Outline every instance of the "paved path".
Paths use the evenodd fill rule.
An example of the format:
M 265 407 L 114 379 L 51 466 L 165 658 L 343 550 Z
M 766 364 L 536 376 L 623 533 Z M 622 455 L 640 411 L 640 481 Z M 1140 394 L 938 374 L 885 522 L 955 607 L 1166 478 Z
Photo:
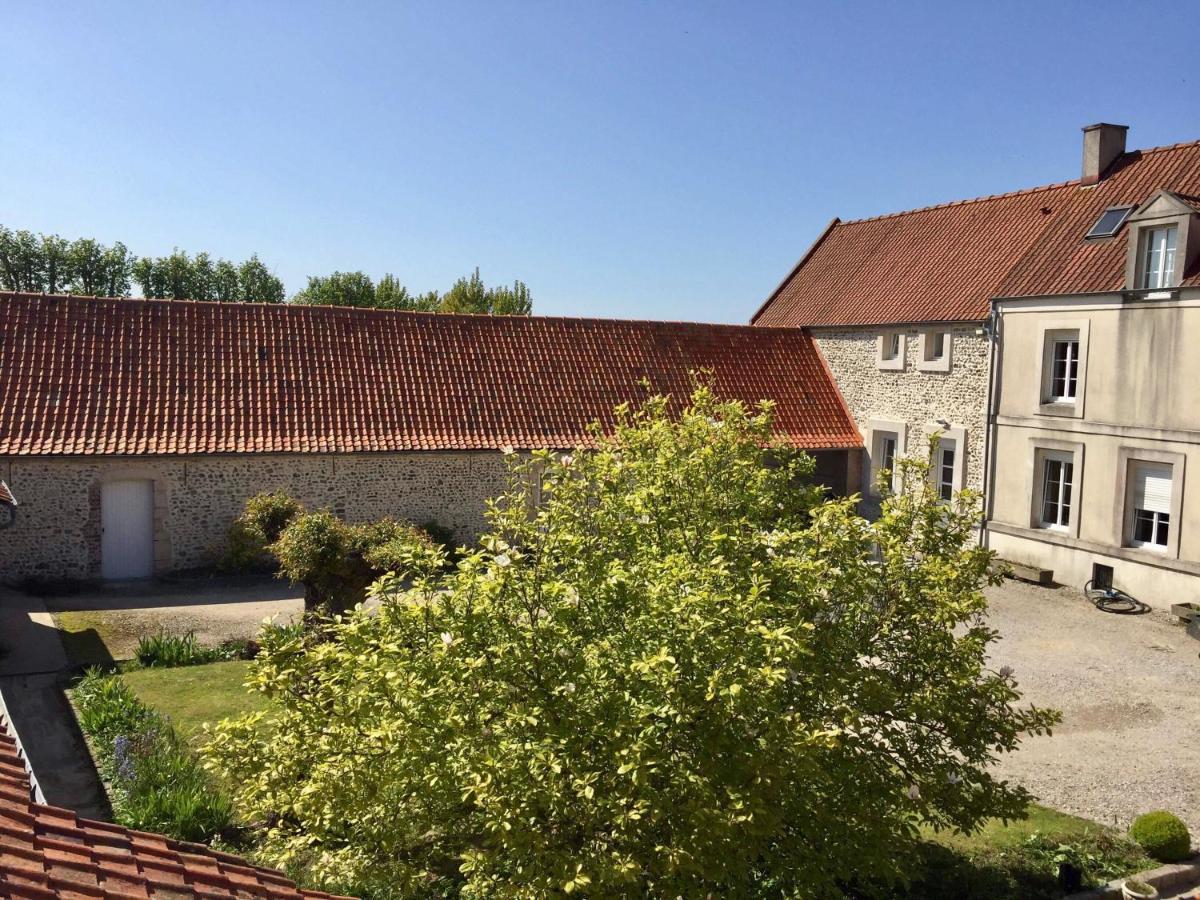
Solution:
M 67 661 L 52 618 L 43 601 L 35 597 L 0 587 L 0 676 L 46 672 L 58 673 L 67 667 Z
M 27 757 L 48 803 L 69 808 L 86 817 L 107 819 L 111 816 L 107 799 L 63 689 L 66 677 L 67 660 L 53 622 L 42 601 L 27 595 L 0 588 L 0 639 L 6 652 L 0 659 L 0 688 L 12 725 L 19 735 Z
M 1019 751 L 1001 760 L 1000 774 L 1026 786 L 1047 804 L 1124 830 L 1138 813 L 1164 807 L 1186 820 L 1194 835 L 1200 832 L 1200 643 L 1165 613 L 1125 616 L 1099 612 L 1073 588 L 1048 589 L 1011 581 L 989 592 L 991 603 L 989 622 L 1002 636 L 992 655 L 995 666 L 1012 665 L 1025 701 L 1062 710 L 1065 721 L 1048 737 L 1026 738 Z

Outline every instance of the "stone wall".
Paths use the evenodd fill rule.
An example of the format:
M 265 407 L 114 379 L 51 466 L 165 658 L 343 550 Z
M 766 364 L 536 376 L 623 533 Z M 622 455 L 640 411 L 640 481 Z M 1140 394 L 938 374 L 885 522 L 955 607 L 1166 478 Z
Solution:
M 907 426 L 905 444 L 908 455 L 926 447 L 926 435 L 939 418 L 964 429 L 966 450 L 963 486 L 982 491 L 984 483 L 983 458 L 989 366 L 989 342 L 975 323 L 942 327 L 952 334 L 949 372 L 924 371 L 917 368 L 921 352 L 920 329 L 916 325 L 896 328 L 906 336 L 903 369 L 881 370 L 877 363 L 877 340 L 883 328 L 812 328 L 819 348 L 825 357 L 848 406 L 864 436 L 870 454 L 869 432 L 871 419 L 903 422 Z M 864 513 L 875 514 L 879 505 L 869 497 L 863 503 Z M 870 480 L 870 465 L 863 464 L 864 483 Z
M 222 550 L 227 528 L 253 493 L 278 489 L 287 490 L 312 509 L 326 508 L 351 521 L 365 521 L 390 516 L 420 524 L 431 521 L 453 530 L 459 540 L 471 540 L 481 531 L 486 500 L 504 490 L 507 474 L 505 458 L 498 452 L 426 452 L 337 455 L 279 454 L 144 458 L 0 458 L 0 477 L 10 485 L 21 504 L 15 526 L 0 533 L 0 582 L 31 578 L 88 578 L 100 575 L 100 499 L 102 482 L 124 478 L 151 478 L 155 487 L 155 569 L 162 572 L 206 565 L 214 561 Z

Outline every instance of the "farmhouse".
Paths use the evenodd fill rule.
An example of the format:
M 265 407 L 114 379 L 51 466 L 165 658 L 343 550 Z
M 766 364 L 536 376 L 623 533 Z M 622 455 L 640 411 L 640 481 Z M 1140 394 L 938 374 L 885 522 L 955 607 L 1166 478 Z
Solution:
M 810 336 L 801 329 L 585 319 L 448 315 L 345 308 L 92 298 L 0 293 L 0 475 L 21 500 L 21 515 L 0 540 L 1 577 L 134 578 L 212 563 L 221 551 L 227 527 L 253 493 L 284 488 L 313 508 L 327 508 L 353 521 L 389 516 L 446 527 L 465 541 L 481 531 L 486 500 L 505 488 L 508 470 L 502 450 L 588 446 L 590 422 L 611 424 L 614 405 L 663 392 L 682 405 L 700 372 L 720 396 L 750 402 L 773 400 L 779 439 L 816 455 L 819 478 L 839 492 L 856 491 L 862 440 Z
M 1083 172 L 1073 181 L 852 222 L 833 221 L 752 319 L 755 325 L 807 328 L 827 361 L 865 441 L 866 513 L 878 509 L 877 474 L 901 455 L 926 453 L 928 434 L 943 433 L 930 474 L 943 496 L 967 486 L 988 494 L 984 539 L 1006 559 L 1053 571 L 1056 581 L 1080 587 L 1097 576 L 1159 607 L 1195 596 L 1200 581 L 1200 492 L 1186 489 L 1186 480 L 1200 462 L 1200 403 L 1193 388 L 1200 371 L 1189 351 L 1200 335 L 1200 142 L 1127 152 L 1125 126 L 1098 124 L 1083 129 Z

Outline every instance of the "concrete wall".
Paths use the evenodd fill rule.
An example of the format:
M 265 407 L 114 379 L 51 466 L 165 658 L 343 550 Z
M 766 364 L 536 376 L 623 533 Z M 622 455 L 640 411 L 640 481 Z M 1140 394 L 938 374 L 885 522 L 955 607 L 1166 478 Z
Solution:
M 1200 469 L 1200 343 L 1200 293 L 1194 290 L 1168 301 L 1125 300 L 1120 294 L 1002 302 L 999 359 L 991 545 L 1008 558 L 1054 570 L 1056 581 L 1080 587 L 1091 577 L 1092 563 L 1113 565 L 1116 585 L 1146 602 L 1164 607 L 1200 592 L 1200 491 L 1188 483 Z M 1171 541 L 1163 551 L 1129 546 L 1126 480 L 1131 461 L 1170 462 L 1173 471 Z M 1040 451 L 1070 452 L 1074 464 L 1072 520 L 1068 528 L 1055 530 L 1040 526 Z M 1047 332 L 1079 331 L 1081 361 L 1077 396 L 1073 404 L 1046 403 L 1044 378 Z
M 247 498 L 264 490 L 286 489 L 312 509 L 327 508 L 354 522 L 390 516 L 420 524 L 431 520 L 454 530 L 460 540 L 473 539 L 483 527 L 485 501 L 505 489 L 507 468 L 500 452 L 418 452 L 406 453 L 335 455 L 274 454 L 142 459 L 120 458 L 89 459 L 19 458 L 0 459 L 0 477 L 7 481 L 22 504 L 14 527 L 0 533 L 0 580 L 10 581 L 28 577 L 96 578 L 100 570 L 100 494 L 103 481 L 125 478 L 149 478 L 155 483 L 155 569 L 163 572 L 209 564 L 220 554 L 229 524 L 240 513 Z
M 908 454 L 926 453 L 928 432 L 936 428 L 935 421 L 943 418 L 962 431 L 966 450 L 961 487 L 983 490 L 983 458 L 990 345 L 977 324 L 939 325 L 938 330 L 951 332 L 948 371 L 935 371 L 923 361 L 923 326 L 832 328 L 813 329 L 814 336 L 864 437 L 866 456 L 862 466 L 864 493 L 870 495 L 872 439 L 872 423 L 893 422 L 904 425 L 905 434 L 902 443 Z M 888 330 L 899 330 L 903 336 L 903 368 L 880 369 L 878 346 L 879 336 Z M 879 503 L 867 495 L 862 508 L 866 514 L 876 514 Z

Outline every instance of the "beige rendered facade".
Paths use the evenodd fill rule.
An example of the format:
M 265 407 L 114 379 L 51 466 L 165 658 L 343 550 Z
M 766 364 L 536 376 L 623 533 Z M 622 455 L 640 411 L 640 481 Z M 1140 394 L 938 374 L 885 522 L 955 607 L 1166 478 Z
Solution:
M 1055 581 L 1081 588 L 1096 575 L 1095 566 L 1110 567 L 1114 586 L 1159 609 L 1200 598 L 1200 483 L 1188 483 L 1200 476 L 1200 296 L 1200 288 L 1161 290 L 996 301 L 997 331 L 988 541 L 1002 558 L 1053 570 Z

